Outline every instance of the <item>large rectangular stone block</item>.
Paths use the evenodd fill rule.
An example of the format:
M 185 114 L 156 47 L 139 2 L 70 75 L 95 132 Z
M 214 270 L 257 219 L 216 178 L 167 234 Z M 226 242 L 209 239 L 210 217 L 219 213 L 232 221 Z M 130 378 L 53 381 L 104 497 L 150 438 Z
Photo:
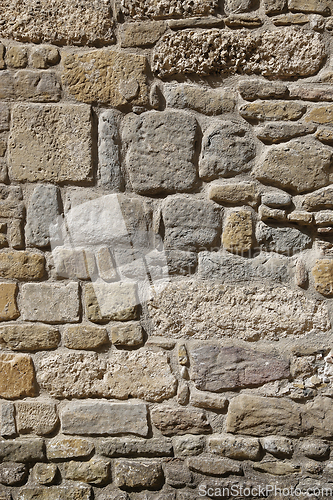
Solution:
M 0 276 L 9 279 L 30 280 L 34 280 L 42 278 L 45 272 L 45 259 L 44 255 L 38 253 L 13 251 L 8 251 L 0 253 Z
M 142 403 L 122 403 L 100 402 L 87 402 L 85 403 L 71 403 L 66 405 L 62 410 L 61 416 L 62 432 L 65 434 L 100 435 L 135 434 L 144 437 L 148 435 L 147 406 Z
M 35 104 L 18 104 L 13 107 L 10 137 L 8 143 L 8 152 L 9 174 L 12 180 L 33 182 L 37 181 L 76 182 L 90 180 L 92 159 L 91 152 L 92 142 L 91 133 L 91 111 L 89 106 L 70 104 L 49 105 Z
M 0 440 L 0 459 L 6 462 L 11 461 L 23 462 L 40 461 L 44 460 L 45 456 L 44 447 L 44 440 L 41 438 L 30 438 L 28 439 L 4 440 Z

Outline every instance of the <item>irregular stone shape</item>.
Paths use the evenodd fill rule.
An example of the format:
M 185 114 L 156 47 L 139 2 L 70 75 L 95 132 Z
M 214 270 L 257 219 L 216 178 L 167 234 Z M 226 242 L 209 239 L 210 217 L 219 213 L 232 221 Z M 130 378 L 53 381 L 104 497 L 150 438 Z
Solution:
M 231 205 L 242 205 L 247 204 L 253 207 L 257 206 L 260 197 L 259 196 L 258 189 L 255 183 L 249 182 L 240 182 L 234 183 L 228 182 L 218 183 L 213 183 L 210 185 L 208 195 L 210 199 L 218 203 L 226 204 Z
M 286 227 L 272 227 L 267 225 L 262 222 L 258 222 L 256 230 L 256 238 L 258 243 L 262 248 L 289 256 L 293 255 L 311 246 L 312 242 L 312 238 L 305 233 L 301 232 L 299 229 Z
M 9 399 L 13 399 L 28 396 L 35 396 L 35 383 L 34 368 L 32 360 L 30 356 L 23 354 L 6 354 L 2 353 L 0 356 L 0 396 Z
M 314 216 L 314 221 L 317 226 L 329 226 L 333 224 L 333 211 L 331 210 L 328 210 L 324 211 L 320 211 L 313 214 Z
M 168 107 L 182 109 L 192 109 L 206 115 L 218 115 L 224 113 L 233 112 L 235 105 L 235 96 L 231 91 L 222 90 L 208 89 L 193 85 L 185 84 L 178 85 L 172 84 L 164 84 L 163 89 L 163 93 Z
M 127 347 L 139 346 L 143 344 L 143 332 L 140 323 L 136 322 L 128 322 L 119 325 L 115 325 L 111 327 L 111 339 L 113 344 L 117 346 L 129 346 Z
M 118 192 L 121 190 L 123 183 L 120 161 L 120 141 L 119 128 L 120 112 L 112 109 L 111 110 L 107 110 L 100 114 L 98 126 L 98 150 L 99 172 L 99 180 L 100 184 L 106 187 L 111 191 Z
M 88 249 L 77 248 L 73 249 L 65 248 L 58 246 L 52 249 L 52 255 L 57 276 L 72 279 L 83 279 L 81 280 L 93 279 L 97 275 L 95 258 L 92 252 Z
M 137 297 L 136 285 L 133 283 L 124 283 L 120 282 L 114 283 L 108 283 L 100 281 L 92 284 L 87 284 L 85 288 L 85 302 L 88 319 L 93 322 L 103 322 L 112 320 L 121 321 L 136 320 L 138 315 L 138 309 L 137 305 L 139 301 Z
M 163 352 L 158 352 L 142 350 L 135 351 L 111 351 L 107 359 L 99 358 L 96 353 L 57 353 L 46 356 L 39 361 L 38 380 L 42 388 L 55 397 L 70 397 L 81 398 L 95 396 L 113 398 L 126 399 L 130 396 L 156 402 L 175 396 L 176 388 L 176 379 L 172 374 L 166 356 Z
M 45 459 L 44 446 L 44 440 L 41 438 L 24 438 L 26 439 L 4 440 L 0 440 L 0 458 L 5 462 L 21 462 L 26 463 L 38 461 L 42 461 Z
M 153 18 L 151 19 L 180 17 L 183 18 L 199 16 L 206 16 L 214 13 L 217 4 L 217 0 L 196 0 L 192 1 L 184 0 L 178 0 L 172 4 L 169 2 L 163 2 L 163 0 L 158 0 L 152 3 L 148 0 L 124 0 L 123 4 L 123 12 L 135 19 Z
M 171 440 L 166 438 L 135 439 L 134 439 L 125 437 L 127 438 L 112 438 L 100 440 L 98 448 L 98 453 L 112 458 L 125 456 L 132 457 L 148 456 L 157 457 L 171 456 L 173 452 L 173 448 Z
M 190 275 L 194 273 L 197 266 L 198 261 L 197 254 L 193 252 L 188 252 L 180 250 L 167 250 L 166 253 L 167 260 L 168 270 L 169 275 Z
M 45 272 L 45 259 L 43 255 L 24 251 L 21 252 L 17 251 L 9 251 L 0 253 L 0 276 L 7 279 L 30 280 L 36 280 L 42 278 Z
M 165 480 L 166 484 L 174 488 L 182 488 L 186 486 L 192 487 L 193 483 L 193 475 L 185 465 L 183 460 L 177 459 L 173 459 L 164 464 L 164 470 Z
M 229 337 L 255 339 L 267 337 L 278 339 L 291 335 L 296 337 L 311 332 L 330 332 L 330 322 L 326 308 L 322 301 L 305 298 L 304 292 L 292 290 L 279 284 L 270 286 L 254 285 L 239 286 L 215 284 L 213 280 L 209 283 L 195 283 L 184 281 L 169 285 L 154 299 L 147 304 L 154 329 L 154 335 L 175 339 L 184 338 L 199 339 L 203 340 L 222 339 Z
M 239 111 L 242 117 L 249 120 L 269 121 L 288 120 L 297 120 L 306 112 L 306 106 L 292 101 L 279 101 L 275 102 L 267 101 L 258 101 L 251 103 L 245 104 L 240 107 Z
M 190 404 L 196 407 L 217 410 L 223 410 L 227 408 L 228 402 L 226 398 L 219 396 L 199 391 L 192 389 L 190 396 Z
M 239 460 L 256 460 L 260 459 L 260 452 L 261 450 L 259 440 L 256 438 L 245 438 L 226 434 L 224 435 L 219 435 L 208 436 L 208 448 L 210 452 L 220 455 Z
M 62 45 L 66 44 L 73 45 L 99 45 L 114 43 L 113 22 L 111 18 L 109 2 L 103 2 L 82 0 L 78 3 L 68 3 L 64 4 L 58 0 L 44 0 L 42 9 L 37 0 L 25 0 L 21 2 L 5 0 L 1 9 L 1 15 L 4 22 L 0 30 L 0 36 L 4 38 L 11 38 L 18 41 L 35 43 L 48 42 Z
M 20 101 L 41 102 L 45 103 L 52 102 L 58 102 L 61 98 L 61 83 L 57 73 L 50 71 L 49 72 L 25 70 L 19 70 L 13 77 L 13 81 L 14 99 Z
M 302 86 L 296 85 L 298 86 L 293 86 L 289 87 L 289 95 L 291 98 L 298 99 L 313 101 L 333 101 L 333 92 L 328 89 L 330 88 L 314 87 Z
M 56 186 L 48 185 L 40 185 L 35 188 L 29 203 L 27 211 L 27 223 L 25 229 L 26 240 L 28 245 L 31 246 L 44 247 L 50 245 L 50 225 L 55 223 L 60 212 L 59 202 L 60 198 L 60 191 Z
M 254 172 L 255 177 L 264 183 L 289 190 L 294 193 L 305 193 L 322 187 L 329 184 L 329 170 L 332 158 L 332 153 L 330 149 L 319 144 L 313 140 L 300 139 L 288 142 L 286 145 L 273 146 L 268 150 L 264 159 L 256 168 Z
M 200 177 L 208 181 L 220 177 L 229 177 L 249 170 L 252 167 L 250 161 L 255 157 L 256 151 L 255 144 L 249 128 L 243 123 L 228 121 L 220 121 L 210 125 L 204 134 L 203 138 L 202 147 L 199 163 L 199 173 Z
M 203 474 L 211 476 L 215 476 L 236 475 L 242 474 L 243 470 L 241 465 L 235 461 L 223 458 L 217 458 L 205 457 L 199 456 L 201 457 L 194 457 L 187 459 L 187 464 L 190 470 Z
M 161 431 L 163 435 L 169 436 L 187 434 L 187 433 L 198 434 L 209 432 L 210 426 L 205 414 L 203 411 L 183 407 L 159 406 L 152 409 L 151 414 L 153 424 Z
M 315 289 L 324 296 L 331 297 L 333 296 L 333 260 L 327 259 L 320 259 L 316 261 L 315 265 L 312 270 L 312 273 L 314 280 Z
M 305 210 L 309 210 L 332 209 L 333 207 L 333 186 L 329 186 L 329 187 L 321 189 L 317 191 L 308 194 L 303 197 L 302 202 L 302 206 Z
M 9 218 L 22 219 L 24 212 L 24 204 L 21 202 L 22 198 L 22 191 L 20 187 L 16 186 L 12 186 L 0 185 L 0 217 L 5 218 Z
M 248 386 L 261 385 L 274 380 L 278 380 L 290 377 L 289 362 L 283 360 L 271 355 L 258 351 L 249 350 L 234 346 L 228 347 L 221 347 L 217 345 L 204 344 L 191 349 L 190 351 L 191 361 L 191 380 L 193 380 L 197 389 L 215 392 L 220 392 L 227 389 L 237 389 Z
M 17 305 L 16 301 L 17 291 L 17 285 L 14 283 L 0 283 L 0 321 L 13 320 L 17 318 L 20 314 Z
M 0 483 L 9 486 L 13 486 L 19 484 L 25 480 L 28 474 L 27 468 L 25 464 L 16 463 L 12 462 L 8 462 L 0 464 Z
M 63 52 L 62 59 L 64 70 L 62 77 L 63 84 L 67 87 L 69 94 L 75 97 L 79 101 L 91 104 L 95 102 L 109 104 L 115 107 L 123 106 L 129 103 L 142 106 L 148 104 L 148 95 L 147 78 L 146 73 L 148 69 L 148 64 L 147 59 L 144 55 L 134 54 L 105 49 L 103 50 L 91 51 L 80 53 Z
M 37 463 L 33 468 L 32 473 L 33 479 L 38 483 L 44 485 L 49 485 L 53 483 L 57 474 L 58 470 L 58 467 L 54 464 Z
M 326 438 L 331 439 L 332 435 L 332 400 L 327 397 L 319 397 L 306 404 L 302 410 L 302 424 L 304 431 L 308 433 L 311 432 L 314 437 Z
M 51 45 L 42 45 L 33 47 L 30 51 L 30 62 L 34 68 L 42 69 L 46 69 L 50 66 L 56 65 L 60 60 L 59 50 Z
M 23 401 L 15 403 L 16 413 L 16 423 L 18 432 L 22 434 L 31 433 L 39 435 L 47 435 L 54 431 L 58 423 L 58 418 L 56 405 L 52 403 Z
M 100 278 L 105 281 L 116 281 L 118 278 L 117 271 L 114 260 L 113 256 L 108 247 L 103 247 L 98 250 L 97 255 L 97 262 L 99 274 Z
M 239 210 L 230 212 L 226 219 L 224 226 L 222 237 L 222 242 L 225 249 L 233 253 L 246 253 L 250 251 L 254 243 L 254 232 L 252 214 L 249 210 L 239 209 Z
M 101 402 L 89 403 L 72 403 L 68 404 L 62 410 L 61 416 L 62 430 L 64 434 L 108 435 L 125 434 L 137 434 L 145 437 L 148 433 L 147 410 L 147 405 L 140 403 L 113 403 Z
M 16 433 L 15 412 L 15 407 L 13 403 L 2 403 L 0 408 L 1 428 L 1 436 L 7 438 L 11 437 L 15 437 Z
M 83 462 L 71 461 L 64 464 L 63 469 L 64 478 L 76 481 L 81 481 L 95 485 L 102 485 L 108 482 L 110 475 L 110 463 L 106 461 L 97 458 L 93 458 L 88 462 Z
M 235 14 L 248 12 L 252 8 L 254 3 L 253 0 L 226 0 L 224 7 L 226 14 Z
M 247 79 L 241 81 L 238 85 L 238 90 L 242 97 L 246 100 L 250 101 L 260 99 L 283 98 L 287 96 L 288 92 L 287 86 L 281 82 L 271 82 L 266 80 L 254 79 Z
M 221 227 L 221 222 L 220 209 L 212 202 L 204 200 L 199 200 L 184 196 L 176 196 L 174 197 L 168 197 L 163 204 L 162 213 L 165 229 L 164 244 L 166 248 L 173 248 L 194 251 L 199 248 L 209 248 L 218 243 Z
M 144 47 L 149 46 L 155 44 L 164 33 L 167 29 L 167 23 L 163 21 L 157 21 L 155 22 L 149 22 L 125 23 L 120 26 L 120 31 L 119 35 L 120 37 L 121 47 Z
M 262 446 L 264 450 L 273 455 L 281 458 L 290 457 L 293 453 L 294 450 L 292 442 L 290 439 L 278 436 L 268 436 L 260 440 Z
M 48 460 L 68 459 L 73 458 L 82 458 L 87 457 L 93 453 L 94 449 L 94 444 L 90 441 L 86 439 L 75 437 L 56 437 L 51 440 L 47 441 L 46 448 L 46 452 Z
M 331 125 L 333 122 L 333 105 L 331 104 L 327 104 L 324 106 L 317 106 L 313 109 L 311 111 L 306 118 L 306 121 L 312 121 L 319 124 L 326 124 Z
M 59 343 L 60 339 L 59 331 L 55 328 L 40 324 L 31 324 L 27 323 L 25 324 L 13 324 L 2 326 L 0 328 L 0 344 L 13 350 L 21 350 L 32 351 L 56 349 Z
M 9 130 L 10 110 L 9 105 L 5 103 L 1 103 L 0 106 L 0 132 L 7 131 Z
M 41 321 L 47 323 L 71 323 L 79 321 L 79 308 L 78 283 L 39 283 L 33 284 L 29 283 L 22 286 L 21 297 L 21 306 L 23 319 L 29 321 Z
M 265 143 L 269 144 L 274 143 L 272 144 L 288 141 L 296 137 L 299 137 L 313 133 L 316 131 L 316 126 L 310 124 L 308 125 L 296 123 L 292 124 L 286 123 L 280 123 L 276 124 L 274 123 L 272 124 L 268 124 L 263 127 L 256 129 L 256 134 L 259 139 Z
M 5 62 L 7 66 L 14 68 L 23 68 L 27 66 L 28 60 L 27 51 L 26 47 L 22 46 L 12 46 L 7 49 L 5 56 Z
M 261 462 L 263 463 L 253 465 L 253 468 L 261 472 L 264 472 L 275 475 L 281 475 L 292 474 L 300 471 L 300 466 L 295 465 L 293 464 L 277 462 Z
M 285 0 L 264 0 L 264 7 L 266 15 L 277 14 L 281 12 L 285 9 L 287 1 Z
M 312 12 L 319 14 L 327 15 L 331 13 L 331 2 L 328 0 L 308 0 L 305 2 L 301 0 L 288 0 L 288 6 L 291 11 Z
M 291 196 L 287 193 L 277 190 L 273 190 L 275 191 L 264 192 L 261 197 L 261 202 L 269 207 L 273 208 L 277 208 L 286 207 L 290 206 L 292 200 Z
M 193 116 L 168 110 L 163 112 L 152 111 L 139 115 L 128 115 L 123 126 L 123 140 L 127 146 L 126 164 L 130 180 L 134 191 L 141 194 L 173 193 L 177 191 L 189 191 L 194 187 L 197 179 L 194 162 L 198 123 Z
M 328 454 L 330 448 L 328 444 L 320 440 L 312 439 L 308 438 L 298 443 L 298 447 L 299 451 L 307 457 L 310 458 L 319 460 L 325 458 Z
M 34 182 L 38 181 L 71 182 L 85 181 L 91 179 L 91 147 L 92 143 L 91 132 L 91 111 L 89 106 L 73 104 L 45 105 L 36 104 L 18 104 L 13 107 L 12 114 L 11 131 L 8 143 L 8 159 L 11 180 Z
M 67 348 L 72 349 L 81 349 L 86 350 L 93 349 L 97 349 L 109 343 L 108 333 L 106 329 L 88 325 L 81 324 L 79 325 L 67 326 L 65 329 L 63 338 L 64 344 Z M 0 330 L 0 336 L 1 334 L 1 328 Z
M 267 436 L 273 434 L 292 437 L 296 437 L 300 435 L 302 431 L 301 425 L 300 406 L 286 399 L 272 397 L 268 398 L 251 395 L 241 395 L 234 398 L 230 401 L 226 422 L 226 432 L 246 434 L 257 436 Z
M 67 484 L 64 486 L 53 486 L 45 488 L 31 487 L 26 486 L 18 493 L 17 500 L 91 500 L 91 487 L 87 485 L 79 484 L 75 486 L 71 486 Z
M 333 143 L 333 132 L 331 129 L 327 128 L 320 128 L 315 135 L 318 140 L 323 143 L 331 146 Z
M 281 78 L 310 76 L 317 73 L 325 56 L 325 49 L 321 37 L 316 33 L 309 33 L 291 28 L 286 28 L 273 31 L 256 32 L 219 30 L 215 29 L 198 32 L 191 30 L 165 34 L 155 47 L 154 52 L 154 70 L 157 75 L 162 76 L 177 74 L 191 74 L 208 75 L 213 73 L 244 74 L 260 74 L 267 77 L 272 76 Z
M 174 436 L 172 440 L 173 441 L 174 451 L 175 456 L 179 457 L 192 456 L 199 455 L 203 450 L 205 446 L 205 436 L 199 436 L 187 434 L 188 435 Z
M 271 223 L 277 221 L 282 222 L 286 220 L 287 219 L 286 212 L 287 211 L 279 209 L 275 209 L 265 206 L 267 205 L 261 205 L 259 208 L 258 213 L 259 219 L 262 221 L 267 221 Z
M 163 473 L 161 465 L 158 463 L 149 461 L 145 462 L 141 461 L 120 460 L 115 462 L 114 477 L 116 486 L 121 488 L 125 487 L 132 488 L 156 488 L 162 485 L 163 477 Z

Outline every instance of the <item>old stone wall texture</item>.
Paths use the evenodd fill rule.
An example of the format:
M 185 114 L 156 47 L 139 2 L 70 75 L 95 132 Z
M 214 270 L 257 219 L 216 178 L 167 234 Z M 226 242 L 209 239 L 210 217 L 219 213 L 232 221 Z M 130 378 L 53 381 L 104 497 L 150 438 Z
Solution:
M 0 0 L 0 500 L 187 500 L 260 497 L 314 499 L 333 489 L 333 0 Z

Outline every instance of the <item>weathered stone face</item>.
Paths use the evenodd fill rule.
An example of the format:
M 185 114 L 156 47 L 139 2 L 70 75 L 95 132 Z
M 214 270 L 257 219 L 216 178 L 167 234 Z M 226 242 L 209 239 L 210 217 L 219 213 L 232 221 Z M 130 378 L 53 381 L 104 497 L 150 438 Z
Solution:
M 37 253 L 27 252 L 9 251 L 0 253 L 0 276 L 8 279 L 31 280 L 36 280 L 42 278 L 45 272 L 45 259 L 43 255 Z
M 3 321 L 8 320 L 12 320 L 16 319 L 19 315 L 19 313 L 16 302 L 17 288 L 17 284 L 7 283 L 0 283 L 0 320 Z
M 35 396 L 35 380 L 33 363 L 30 356 L 23 354 L 7 354 L 1 353 L 0 358 L 0 391 L 1 397 L 8 399 L 14 399 L 27 396 Z
M 153 424 L 161 431 L 163 435 L 169 436 L 187 434 L 199 434 L 209 432 L 210 426 L 205 414 L 203 411 L 185 408 L 168 406 L 160 406 L 153 409 L 151 413 Z
M 50 242 L 50 225 L 55 223 L 59 214 L 59 201 L 60 193 L 56 186 L 48 186 L 40 185 L 35 188 L 29 204 L 27 214 L 26 239 L 28 244 L 32 246 L 43 247 L 48 246 Z
M 254 243 L 254 234 L 252 214 L 249 210 L 240 210 L 231 212 L 227 217 L 222 236 L 222 240 L 224 248 L 229 251 L 235 253 L 246 253 L 250 251 Z
M 55 405 L 54 404 L 39 402 L 17 402 L 15 406 L 16 408 L 16 419 L 18 431 L 23 434 L 31 433 L 39 435 L 47 435 L 54 431 L 58 422 L 58 418 Z
M 322 259 L 317 261 L 312 271 L 315 283 L 315 287 L 318 292 L 325 296 L 329 297 L 333 296 L 333 260 L 327 259 Z
M 191 2 L 187 0 L 177 0 L 174 2 L 164 2 L 160 0 L 152 2 L 148 0 L 124 0 L 123 5 L 123 10 L 125 14 L 127 14 L 135 19 L 150 18 L 156 19 L 160 18 L 179 17 L 186 17 L 208 15 L 213 13 L 217 4 L 216 0 L 195 0 Z

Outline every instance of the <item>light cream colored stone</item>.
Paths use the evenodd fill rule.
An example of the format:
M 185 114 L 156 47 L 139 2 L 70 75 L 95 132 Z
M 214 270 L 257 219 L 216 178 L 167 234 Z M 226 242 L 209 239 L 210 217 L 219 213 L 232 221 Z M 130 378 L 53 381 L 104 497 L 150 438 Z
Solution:
M 47 442 L 46 450 L 47 458 L 50 460 L 64 459 L 77 458 L 81 458 L 89 456 L 94 450 L 94 444 L 90 441 L 86 439 L 75 437 L 65 437 L 59 436 Z
M 15 404 L 16 412 L 16 423 L 18 432 L 24 434 L 31 433 L 39 435 L 47 435 L 54 431 L 58 423 L 58 417 L 55 403 L 48 403 L 37 401 L 32 402 L 30 401 L 22 401 Z
M 147 22 L 127 23 L 120 25 L 120 39 L 122 47 L 131 47 L 146 46 L 153 45 L 164 33 L 167 29 L 167 23 L 163 21 L 157 21 L 153 22 L 149 21 Z
M 20 314 L 17 305 L 16 301 L 17 289 L 17 285 L 13 283 L 0 283 L 0 321 L 13 320 L 17 318 Z
M 15 68 L 23 68 L 27 66 L 28 60 L 27 51 L 26 47 L 22 46 L 12 46 L 6 51 L 5 62 L 7 66 Z
M 254 464 L 254 469 L 260 472 L 265 472 L 274 475 L 285 475 L 292 474 L 296 473 L 300 471 L 300 466 L 290 463 L 284 463 L 273 461 L 275 462 L 262 462 L 259 464 Z
M 57 48 L 50 45 L 43 45 L 32 48 L 30 52 L 30 60 L 34 68 L 41 69 L 46 69 L 50 66 L 52 66 L 56 64 L 60 61 L 60 57 L 59 52 Z
M 115 482 L 118 487 L 133 488 L 152 488 L 156 489 L 163 485 L 163 471 L 160 463 L 149 461 L 141 461 L 117 460 L 115 463 L 114 475 L 115 473 Z
M 36 280 L 42 278 L 45 272 L 45 259 L 43 255 L 38 253 L 13 251 L 8 251 L 0 253 L 0 276 L 4 278 L 24 280 Z
M 276 220 L 281 222 L 286 220 L 286 211 L 281 209 L 275 209 L 271 208 L 261 204 L 258 210 L 259 219 L 262 221 Z
M 264 6 L 266 14 L 274 14 L 279 13 L 283 11 L 286 5 L 286 0 L 264 0 Z
M 13 180 L 20 181 L 53 181 L 57 182 L 70 181 L 82 181 L 89 180 L 91 175 L 91 111 L 89 106 L 71 104 L 49 105 L 32 104 L 28 105 L 20 104 L 13 107 L 12 113 L 11 132 L 8 144 L 10 175 Z
M 192 388 L 190 396 L 190 404 L 196 407 L 209 409 L 216 410 L 222 410 L 226 409 L 228 402 L 226 398 L 220 395 L 213 394 L 207 393 L 203 391 L 199 391 Z
M 222 238 L 223 245 L 225 249 L 233 253 L 246 253 L 250 251 L 254 242 L 254 230 L 253 226 L 252 215 L 249 210 L 240 209 L 230 213 L 227 218 L 224 227 Z
M 134 351 L 111 351 L 106 359 L 100 357 L 95 353 L 57 353 L 44 356 L 38 363 L 37 377 L 40 384 L 50 395 L 57 397 L 74 397 L 78 398 L 95 396 L 112 398 L 125 399 L 129 397 L 139 398 L 149 401 L 161 401 L 175 395 L 177 385 L 167 360 L 167 356 L 162 352 L 147 351 L 142 349 Z
M 186 0 L 177 0 L 173 2 L 166 2 L 162 0 L 156 0 L 152 2 L 149 0 L 124 0 L 123 5 L 123 12 L 135 19 L 151 18 L 156 19 L 161 18 L 180 17 L 203 16 L 213 14 L 217 5 L 217 0 L 196 0 L 192 1 Z
M 236 475 L 240 475 L 243 471 L 242 467 L 240 463 L 226 458 L 209 457 L 205 456 L 198 457 L 192 457 L 187 460 L 187 464 L 190 470 L 204 474 L 209 476 L 213 476 Z
M 213 183 L 210 185 L 208 195 L 210 199 L 218 203 L 234 205 L 240 205 L 247 204 L 253 207 L 257 206 L 259 199 L 259 195 L 257 186 L 253 183 L 249 182 L 234 182 L 232 183 L 228 182 L 220 183 Z
M 302 206 L 305 210 L 309 210 L 309 211 L 313 210 L 328 209 L 333 209 L 333 186 L 329 186 L 329 187 L 321 189 L 317 191 L 308 194 L 303 197 L 302 202 Z
M 108 344 L 109 342 L 107 331 L 105 328 L 101 328 L 94 326 L 83 324 L 78 325 L 68 326 L 65 329 L 63 338 L 64 344 L 67 348 L 74 349 L 82 349 L 86 350 L 93 349 L 97 349 L 104 345 Z
M 297 120 L 306 112 L 306 106 L 295 102 L 289 101 L 256 101 L 256 102 L 245 104 L 240 107 L 239 111 L 242 117 L 249 120 L 271 121 L 286 120 Z
M 143 344 L 143 333 L 141 325 L 139 322 L 126 322 L 123 324 L 114 324 L 111 328 L 111 339 L 113 344 L 117 346 L 129 346 L 127 347 L 139 346 Z
M 34 351 L 54 349 L 59 345 L 60 337 L 58 329 L 47 325 L 26 323 L 20 324 L 15 324 L 4 325 L 0 327 L 0 344 L 15 351 L 16 350 Z
M 43 42 L 49 42 L 61 45 L 65 44 L 76 45 L 99 45 L 114 43 L 113 23 L 110 13 L 110 1 L 102 2 L 95 0 L 81 0 L 77 2 L 68 1 L 64 3 L 60 0 L 43 0 L 42 5 L 36 0 L 4 0 L 1 5 L 1 17 L 4 21 L 0 29 L 0 37 L 10 38 L 24 42 L 38 43 Z
M 310 134 L 316 131 L 316 125 L 310 124 L 307 125 L 299 123 L 271 123 L 256 129 L 256 133 L 257 137 L 265 143 L 269 144 L 274 143 L 284 142 L 296 137 L 304 136 L 305 135 Z
M 316 261 L 316 263 L 312 270 L 312 273 L 314 280 L 315 289 L 324 296 L 331 297 L 333 296 L 333 259 L 321 259 Z
M 13 399 L 28 396 L 35 396 L 35 379 L 33 362 L 30 356 L 23 354 L 8 354 L 0 353 L 0 396 L 7 399 Z
M 288 90 L 287 86 L 283 83 L 279 81 L 269 81 L 262 79 L 257 78 L 255 79 L 250 78 L 239 81 L 241 82 L 238 85 L 238 90 L 241 95 L 245 100 L 252 101 L 259 99 L 273 99 L 284 98 L 288 95 Z
M 298 337 L 310 332 L 330 332 L 330 322 L 326 308 L 323 302 L 308 298 L 300 291 L 295 291 L 279 285 L 274 287 L 250 285 L 231 285 L 207 284 L 184 281 L 168 285 L 154 300 L 148 304 L 150 316 L 154 327 L 154 335 L 160 335 L 169 338 L 190 338 L 206 340 L 219 339 L 237 336 L 238 339 L 265 338 L 277 340 L 289 336 Z
M 234 94 L 228 90 L 222 90 L 203 88 L 196 85 L 183 84 L 179 85 L 171 84 L 164 84 L 163 91 L 167 106 L 180 109 L 192 109 L 207 115 L 220 115 L 218 114 L 233 112 L 236 103 Z
M 320 128 L 315 134 L 318 140 L 322 142 L 331 146 L 333 145 L 333 130 L 329 128 Z
M 239 460 L 256 460 L 260 459 L 260 454 L 261 450 L 259 440 L 256 438 L 247 438 L 225 434 L 215 434 L 217 435 L 209 436 L 207 442 L 209 451 L 216 454 Z
M 177 407 L 162 405 L 156 406 L 158 407 L 153 408 L 151 413 L 152 423 L 161 431 L 163 435 L 168 436 L 187 434 L 189 433 L 194 434 L 202 434 L 210 431 L 210 424 L 205 414 L 202 410 L 192 409 L 188 407 Z
M 85 301 L 87 316 L 90 321 L 95 322 L 105 322 L 111 320 L 125 321 L 137 319 L 138 311 L 138 301 L 135 283 L 124 283 L 118 282 L 116 283 L 96 282 L 93 284 L 87 284 L 85 288 Z
M 148 68 L 146 56 L 136 54 L 132 54 L 125 52 L 119 52 L 114 50 L 104 49 L 105 50 L 91 51 L 80 53 L 74 53 L 64 52 L 62 55 L 64 70 L 62 79 L 65 86 L 67 86 L 69 94 L 78 100 L 87 103 L 106 103 L 116 107 L 122 106 L 128 104 L 129 102 L 133 105 L 144 105 L 148 104 L 149 98 L 146 73 Z M 129 85 L 134 85 L 134 93 L 123 96 L 124 88 Z

